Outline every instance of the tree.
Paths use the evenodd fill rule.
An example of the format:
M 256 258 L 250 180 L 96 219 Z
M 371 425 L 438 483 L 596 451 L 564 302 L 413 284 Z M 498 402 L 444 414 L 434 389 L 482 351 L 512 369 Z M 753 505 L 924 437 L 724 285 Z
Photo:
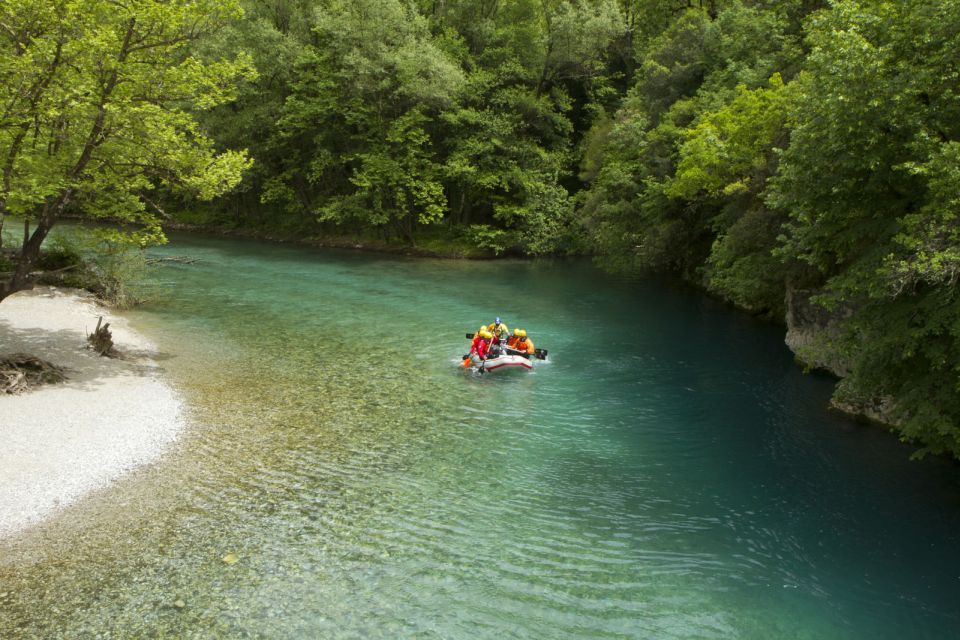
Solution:
M 314 216 L 302 207 L 277 208 L 262 205 L 261 196 L 266 186 L 284 184 L 278 177 L 286 176 L 309 163 L 308 149 L 301 150 L 279 134 L 277 124 L 297 77 L 298 65 L 314 37 L 313 27 L 317 2 L 313 0 L 242 0 L 244 19 L 231 22 L 214 34 L 197 42 L 193 49 L 205 58 L 232 58 L 244 54 L 250 55 L 257 72 L 256 78 L 238 83 L 235 101 L 197 113 L 198 122 L 214 137 L 219 148 L 248 148 L 253 161 L 253 167 L 245 173 L 242 184 L 209 206 L 201 208 L 194 206 L 185 211 L 175 205 L 171 206 L 172 213 L 194 222 L 211 222 L 235 226 L 274 224 L 283 228 L 296 228 L 313 221 Z M 290 180 L 293 189 L 304 190 L 306 179 Z
M 844 400 L 890 399 L 904 438 L 923 442 L 926 451 L 960 453 L 960 301 L 955 290 L 960 268 L 960 97 L 956 52 L 960 42 L 960 2 L 923 0 L 862 2 L 850 0 L 815 15 L 810 25 L 808 58 L 791 117 L 796 122 L 767 201 L 790 215 L 782 255 L 807 263 L 819 274 L 820 294 L 817 299 L 828 309 L 844 309 L 841 338 L 835 345 L 852 369 L 837 392 Z
M 722 108 L 704 115 L 697 125 L 686 130 L 674 176 L 668 183 L 667 194 L 672 199 L 701 203 L 716 213 L 708 223 L 715 239 L 701 271 L 703 284 L 709 289 L 745 309 L 782 315 L 786 266 L 783 260 L 772 255 L 786 214 L 765 206 L 763 200 L 770 176 L 775 175 L 779 153 L 787 145 L 787 116 L 790 103 L 792 85 L 784 85 L 779 74 L 774 74 L 766 87 L 750 90 L 740 84 L 735 98 Z
M 594 237 L 600 261 L 614 268 L 674 270 L 742 307 L 760 313 L 779 313 L 783 300 L 783 264 L 771 255 L 785 215 L 764 204 L 768 178 L 775 173 L 778 149 L 785 147 L 788 141 L 786 84 L 797 72 L 802 56 L 798 31 L 804 0 L 782 2 L 652 3 L 633 0 L 625 6 L 629 12 L 647 9 L 637 28 L 637 50 L 641 52 L 637 80 L 620 109 L 588 135 L 582 175 L 590 185 L 580 196 L 582 219 Z M 653 26 L 666 23 L 659 32 Z
M 296 76 L 278 122 L 276 141 L 301 161 L 268 181 L 262 195 L 263 202 L 276 203 L 292 211 L 305 211 L 321 222 L 393 232 L 413 242 L 415 225 L 438 222 L 446 210 L 446 197 L 439 181 L 441 168 L 432 143 L 434 123 L 438 113 L 454 104 L 463 81 L 463 72 L 432 39 L 426 19 L 410 3 L 399 0 L 360 0 L 351 3 L 321 2 L 312 29 L 315 42 L 306 48 L 297 64 Z
M 241 15 L 235 0 L 132 0 L 122 3 L 105 0 L 11 0 L 0 5 L 0 70 L 6 80 L 0 88 L 0 157 L 3 163 L 0 190 L 0 225 L 9 214 L 35 221 L 35 228 L 16 255 L 14 271 L 0 278 L 0 300 L 31 285 L 31 275 L 45 237 L 66 212 L 137 223 L 141 229 L 124 236 L 139 245 L 163 241 L 157 209 L 152 209 L 150 193 L 158 188 L 182 191 L 208 200 L 234 187 L 249 164 L 245 152 L 217 152 L 188 109 L 207 109 L 232 99 L 235 80 L 253 73 L 246 59 L 207 61 L 190 54 L 187 45 Z

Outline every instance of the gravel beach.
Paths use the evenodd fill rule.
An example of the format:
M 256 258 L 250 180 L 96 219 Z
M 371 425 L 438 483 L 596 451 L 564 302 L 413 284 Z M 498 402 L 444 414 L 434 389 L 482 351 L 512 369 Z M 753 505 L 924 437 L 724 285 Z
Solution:
M 128 327 L 126 321 L 97 305 L 91 295 L 73 290 L 44 287 L 17 294 L 0 303 L 0 354 L 25 352 L 67 368 L 67 382 L 41 387 L 21 395 L 0 395 L 0 538 L 33 525 L 90 492 L 104 487 L 132 468 L 155 461 L 177 437 L 184 425 L 182 401 L 164 380 L 153 359 L 155 346 Z M 122 359 L 103 358 L 86 348 L 86 334 L 93 331 L 100 315 L 110 324 L 115 346 L 123 355 Z

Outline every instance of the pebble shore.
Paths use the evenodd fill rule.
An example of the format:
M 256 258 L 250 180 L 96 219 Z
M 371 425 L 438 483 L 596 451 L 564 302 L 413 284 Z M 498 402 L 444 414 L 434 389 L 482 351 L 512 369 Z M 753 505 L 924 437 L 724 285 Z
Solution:
M 156 347 L 130 328 L 125 320 L 98 305 L 91 295 L 73 290 L 44 287 L 14 295 L 0 303 L 0 354 L 25 352 L 67 368 L 67 382 L 41 387 L 21 395 L 0 395 L 0 537 L 11 535 L 41 521 L 93 491 L 105 487 L 130 470 L 157 460 L 185 428 L 182 399 L 165 381 L 155 361 Z M 86 335 L 95 329 L 99 315 L 111 324 L 114 342 L 123 358 L 103 358 L 86 348 Z

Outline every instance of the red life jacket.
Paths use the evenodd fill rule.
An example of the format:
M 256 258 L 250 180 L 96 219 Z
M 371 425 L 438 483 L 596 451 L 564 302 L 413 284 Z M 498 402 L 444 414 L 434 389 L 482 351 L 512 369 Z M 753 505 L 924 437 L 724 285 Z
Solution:
M 471 347 L 470 354 L 476 353 L 478 356 L 483 357 L 487 354 L 488 348 L 489 346 L 487 341 L 483 339 L 478 336 L 474 338 Z

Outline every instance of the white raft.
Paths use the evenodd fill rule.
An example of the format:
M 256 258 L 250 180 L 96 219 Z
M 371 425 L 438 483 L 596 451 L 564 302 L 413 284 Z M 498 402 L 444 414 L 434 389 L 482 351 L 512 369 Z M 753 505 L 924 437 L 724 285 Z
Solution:
M 483 366 L 481 370 L 481 360 L 475 355 L 471 356 L 472 368 L 487 372 L 514 370 L 529 370 L 533 368 L 531 361 L 527 358 L 519 355 L 510 355 L 502 354 L 495 358 L 489 358 L 483 362 Z

